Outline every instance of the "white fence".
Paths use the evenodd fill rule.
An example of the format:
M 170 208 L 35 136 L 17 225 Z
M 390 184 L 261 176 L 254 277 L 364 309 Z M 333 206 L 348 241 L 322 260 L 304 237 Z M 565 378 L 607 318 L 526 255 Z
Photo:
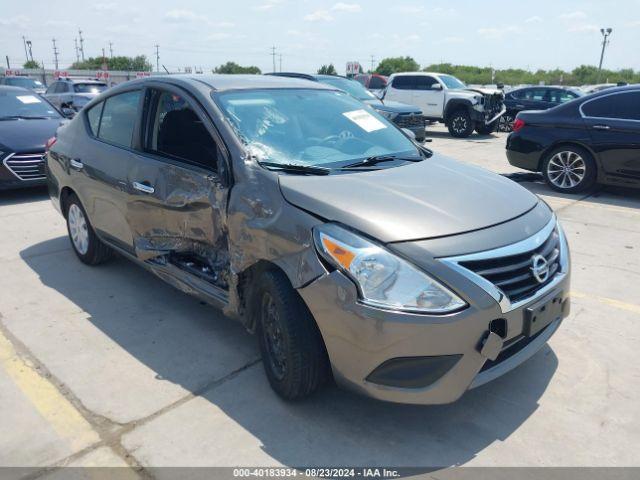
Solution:
M 123 82 L 137 78 L 144 77 L 156 74 L 155 72 L 116 71 L 88 70 L 60 70 L 58 71 L 50 69 L 12 69 L 0 68 L 0 77 L 11 76 L 24 76 L 36 79 L 42 82 L 47 86 L 60 77 L 71 78 L 86 78 L 99 79 L 105 81 L 110 87 Z

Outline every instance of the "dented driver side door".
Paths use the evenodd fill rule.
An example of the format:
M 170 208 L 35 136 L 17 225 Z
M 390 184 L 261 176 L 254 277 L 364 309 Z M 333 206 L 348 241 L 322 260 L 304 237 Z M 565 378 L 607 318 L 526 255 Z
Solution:
M 128 173 L 129 196 L 127 203 L 127 220 L 131 229 L 135 254 L 139 260 L 158 264 L 191 265 L 196 274 L 200 273 L 205 279 L 222 288 L 227 288 L 229 266 L 226 220 L 228 185 L 221 177 L 222 164 L 229 165 L 214 128 L 203 109 L 183 91 L 170 86 L 150 89 L 145 92 L 141 153 L 136 153 Z

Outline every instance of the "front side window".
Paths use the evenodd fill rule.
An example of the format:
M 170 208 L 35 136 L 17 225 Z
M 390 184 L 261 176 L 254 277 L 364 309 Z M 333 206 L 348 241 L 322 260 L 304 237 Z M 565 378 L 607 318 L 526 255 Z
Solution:
M 206 167 L 216 169 L 217 165 L 218 148 L 215 141 L 205 127 L 201 119 L 183 96 L 174 93 L 165 91 L 155 91 L 152 96 L 152 101 L 150 133 L 147 143 L 146 149 L 151 152 Z
M 359 100 L 370 100 L 378 98 L 358 82 L 353 80 L 335 76 L 321 76 L 319 79 L 321 83 L 325 83 L 348 93 Z
M 461 81 L 455 77 L 451 75 L 440 75 L 440 79 L 448 89 L 463 89 L 467 88 L 465 84 Z
M 17 118 L 29 119 L 30 118 L 61 118 L 60 114 L 46 101 L 34 93 L 26 91 L 2 90 L 0 93 L 0 120 L 7 120 Z
M 564 103 L 572 100 L 578 97 L 577 93 L 567 90 L 556 89 L 550 91 L 550 102 L 555 103 Z
M 356 161 L 372 156 L 385 155 L 420 157 L 420 153 L 414 144 L 394 126 L 384 118 L 352 97 L 342 92 L 310 89 L 276 89 L 270 90 L 250 90 L 212 94 L 230 124 L 251 155 L 258 160 L 278 163 L 320 166 L 335 165 Z
M 608 95 L 583 103 L 582 107 L 582 111 L 585 116 L 592 117 L 607 118 L 627 120 L 640 120 L 640 91 L 635 91 L 631 92 L 626 92 Z
M 417 76 L 416 79 L 416 89 L 419 90 L 431 90 L 433 85 L 438 83 L 436 79 L 432 77 L 428 76 Z
M 98 138 L 119 146 L 130 147 L 137 117 L 140 94 L 140 90 L 115 95 L 105 100 L 98 132 Z

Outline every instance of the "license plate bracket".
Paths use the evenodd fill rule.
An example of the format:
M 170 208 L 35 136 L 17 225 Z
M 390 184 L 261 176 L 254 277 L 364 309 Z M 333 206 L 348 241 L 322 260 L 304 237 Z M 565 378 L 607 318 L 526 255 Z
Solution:
M 533 336 L 558 318 L 562 316 L 563 306 L 563 292 L 556 292 L 549 295 L 528 307 L 524 311 L 524 319 L 523 332 L 525 336 Z

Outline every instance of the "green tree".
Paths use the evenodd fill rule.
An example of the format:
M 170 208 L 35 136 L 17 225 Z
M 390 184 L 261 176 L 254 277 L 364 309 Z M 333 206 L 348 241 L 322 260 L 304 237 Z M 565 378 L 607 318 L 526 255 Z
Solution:
M 419 65 L 412 57 L 407 56 L 403 57 L 389 57 L 382 60 L 378 65 L 374 73 L 376 73 L 387 76 L 397 72 L 419 71 L 420 67 Z
M 242 66 L 234 62 L 229 61 L 224 64 L 217 67 L 213 70 L 213 73 L 224 74 L 261 74 L 261 70 L 255 66 Z
M 28 69 L 38 69 L 42 68 L 40 64 L 37 61 L 33 60 L 28 60 L 23 64 L 23 68 Z
M 327 75 L 337 75 L 337 71 L 332 63 L 331 63 L 327 65 L 322 65 L 317 71 L 318 74 Z
M 152 66 L 144 55 L 140 55 L 135 57 L 118 56 L 106 58 L 100 57 L 93 57 L 89 58 L 84 61 L 76 62 L 71 65 L 70 69 L 86 70 L 97 70 L 102 68 L 103 63 L 106 63 L 108 70 L 117 71 L 152 71 Z

